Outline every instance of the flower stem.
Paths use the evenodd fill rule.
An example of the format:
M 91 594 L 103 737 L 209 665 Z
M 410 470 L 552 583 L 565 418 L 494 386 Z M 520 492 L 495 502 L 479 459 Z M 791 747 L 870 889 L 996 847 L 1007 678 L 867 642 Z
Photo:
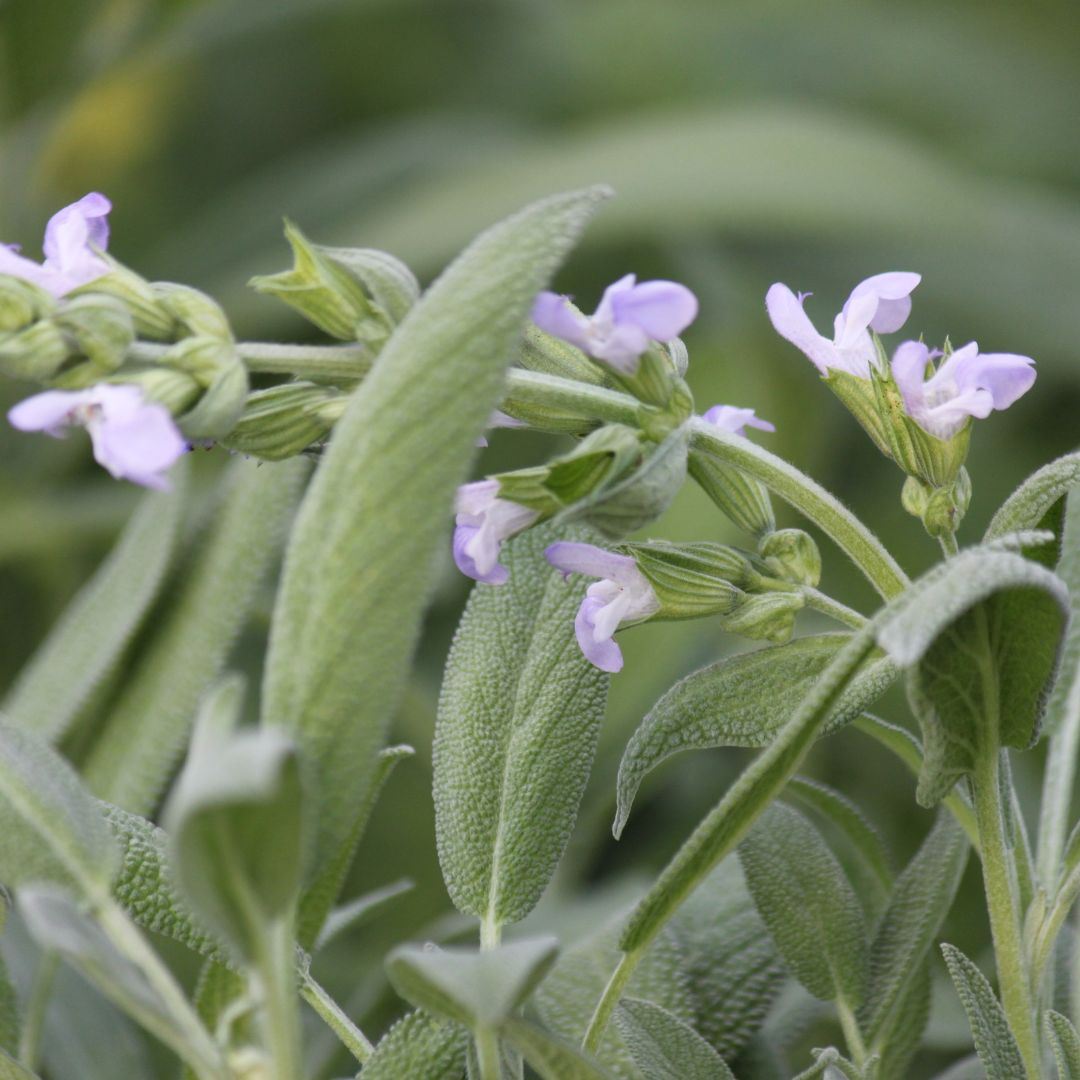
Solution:
M 827 615 L 843 624 L 855 629 L 859 629 L 865 625 L 868 620 L 858 612 L 814 588 L 809 586 L 804 586 L 801 590 L 806 600 L 808 606 Z
M 958 553 L 959 549 L 955 534 L 950 532 L 946 534 L 939 536 L 939 543 L 943 553 L 947 559 L 954 556 Z
M 474 1032 L 480 1080 L 500 1080 L 499 1045 L 495 1030 L 487 1026 L 480 1026 Z

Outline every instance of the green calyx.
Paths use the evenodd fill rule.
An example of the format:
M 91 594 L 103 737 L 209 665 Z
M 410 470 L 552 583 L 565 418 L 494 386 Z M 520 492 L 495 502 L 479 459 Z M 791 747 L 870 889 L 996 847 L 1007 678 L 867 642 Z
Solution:
M 252 393 L 248 398 L 243 412 L 229 434 L 222 442 L 229 449 L 271 461 L 282 460 L 299 454 L 326 438 L 336 420 L 328 406 L 348 400 L 346 396 L 332 388 L 307 382 L 296 382 Z

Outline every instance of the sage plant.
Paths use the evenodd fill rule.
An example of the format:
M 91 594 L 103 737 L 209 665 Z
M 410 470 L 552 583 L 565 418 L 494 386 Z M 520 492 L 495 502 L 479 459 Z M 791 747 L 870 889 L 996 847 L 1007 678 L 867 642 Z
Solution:
M 686 380 L 697 298 L 684 284 L 625 276 L 606 287 L 593 315 L 546 288 L 607 192 L 596 187 L 537 202 L 479 236 L 426 291 L 392 254 L 316 245 L 288 224 L 294 267 L 252 280 L 253 287 L 292 306 L 329 340 L 319 344 L 238 341 L 216 301 L 185 285 L 151 282 L 107 253 L 109 200 L 91 193 L 51 219 L 41 262 L 0 246 L 0 372 L 37 387 L 8 416 L 26 438 L 90 436 L 95 458 L 116 479 L 150 488 L 108 557 L 7 692 L 0 724 L 0 875 L 30 990 L 0 984 L 0 1075 L 64 1079 L 65 1037 L 44 1039 L 60 965 L 69 965 L 174 1054 L 197 1080 L 291 1080 L 349 1072 L 367 1080 L 587 1080 L 597 1078 L 896 1080 L 909 1075 L 924 1036 L 941 929 L 968 861 L 980 864 L 992 948 L 981 967 L 949 943 L 939 948 L 971 1027 L 971 1052 L 941 1076 L 1080 1080 L 1080 969 L 1070 917 L 1080 889 L 1080 834 L 1071 812 L 1080 740 L 1080 629 L 1072 616 L 1080 583 L 1080 453 L 1042 467 L 999 508 L 983 538 L 957 538 L 975 486 L 965 467 L 970 439 L 1035 385 L 1035 364 L 1025 355 L 926 345 L 909 326 L 919 274 L 885 271 L 856 285 L 826 338 L 803 310 L 808 296 L 776 283 L 764 300 L 775 330 L 807 356 L 885 458 L 879 466 L 943 557 L 914 581 L 856 514 L 761 443 L 775 427 L 746 402 L 697 405 Z M 574 943 L 514 927 L 532 913 L 562 860 L 592 765 L 610 681 L 625 665 L 619 637 L 643 621 L 710 619 L 724 632 L 761 644 L 714 661 L 649 702 L 618 768 L 614 836 L 624 833 L 643 777 L 677 751 L 736 745 L 759 751 L 634 904 Z M 339 895 L 374 803 L 409 746 L 387 746 L 437 568 L 450 560 L 475 583 L 447 660 L 434 737 L 434 820 L 444 884 L 468 931 L 386 948 L 384 972 L 400 999 L 397 1022 L 366 1033 L 312 974 L 341 931 L 395 898 L 396 888 L 345 900 Z M 799 775 L 816 740 L 838 731 L 878 743 L 915 777 L 914 799 L 937 815 L 918 852 L 898 873 L 876 828 L 845 793 Z M 743 545 L 642 538 L 689 478 L 744 537 Z M 283 549 L 254 723 L 229 649 Z M 544 463 L 475 478 L 490 426 L 562 434 L 567 448 Z M 194 530 L 189 451 L 214 445 L 232 453 L 210 527 Z M 1010 758 L 1049 741 L 1038 829 L 1031 835 L 1011 779 Z M 848 558 L 880 598 L 873 610 L 856 610 L 826 587 L 838 559 Z M 868 711 L 895 682 L 902 682 L 919 736 Z M 171 937 L 202 959 L 202 975 L 191 993 L 153 935 Z M 332 1062 L 302 1038 L 302 1001 L 341 1044 Z M 801 514 L 806 528 L 776 528 L 774 497 Z M 798 633 L 804 608 L 833 621 L 830 633 Z M 807 1025 L 832 1041 L 809 1051 Z

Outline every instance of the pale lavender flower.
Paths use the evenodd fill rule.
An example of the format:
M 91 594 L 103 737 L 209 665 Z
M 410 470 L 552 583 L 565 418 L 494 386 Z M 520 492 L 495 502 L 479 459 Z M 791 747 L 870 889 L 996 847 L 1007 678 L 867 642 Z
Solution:
M 509 570 L 498 563 L 501 545 L 505 540 L 529 527 L 539 516 L 538 512 L 511 501 L 498 498 L 499 484 L 497 480 L 484 480 L 463 485 L 458 488 L 456 500 L 456 524 L 453 540 L 453 556 L 458 569 L 467 576 L 488 584 L 503 584 L 509 579 Z
M 56 213 L 47 224 L 44 241 L 45 261 L 40 264 L 19 254 L 17 247 L 0 244 L 0 273 L 22 278 L 58 297 L 109 272 L 109 266 L 97 252 L 106 250 L 109 234 L 107 216 L 111 209 L 111 202 L 101 193 L 91 193 Z
M 586 658 L 599 669 L 611 673 L 619 672 L 623 666 L 623 655 L 612 637 L 620 625 L 645 620 L 658 611 L 661 605 L 650 583 L 638 568 L 633 558 L 612 553 L 590 544 L 574 542 L 558 542 L 544 550 L 547 561 L 566 575 L 573 572 L 603 579 L 589 586 L 575 619 L 575 630 L 578 643 Z
M 497 409 L 492 412 L 486 424 L 488 429 L 500 428 L 519 429 L 527 427 L 525 423 Z M 489 444 L 485 435 L 479 435 L 476 440 L 476 447 L 487 448 Z
M 532 319 L 539 328 L 576 346 L 591 356 L 626 374 L 635 374 L 640 357 L 652 341 L 667 342 L 677 337 L 697 316 L 698 301 L 689 288 L 675 282 L 658 280 L 636 283 L 636 275 L 628 274 L 607 288 L 595 313 L 587 317 L 570 307 L 568 297 L 548 291 L 539 293 L 532 311 Z
M 959 432 L 971 417 L 983 419 L 993 410 L 1001 410 L 1010 406 L 1032 387 L 1036 377 L 1034 362 L 1030 357 L 1013 354 L 979 354 L 977 343 L 972 342 L 955 351 L 927 378 L 932 354 L 922 342 L 908 341 L 898 347 L 892 359 L 892 374 L 901 392 L 908 413 L 924 430 L 940 439 L 947 440 Z
M 803 302 L 810 293 L 794 294 L 785 284 L 775 283 L 767 290 L 766 305 L 769 317 L 778 333 L 796 346 L 826 375 L 830 369 L 837 369 L 862 378 L 869 378 L 871 369 L 877 363 L 877 354 L 868 330 L 881 334 L 898 331 L 907 320 L 911 309 L 910 295 L 921 279 L 920 274 L 905 272 L 888 272 L 870 277 L 857 285 L 834 321 L 834 336 L 831 341 L 818 332 L 803 309 Z
M 9 423 L 21 431 L 42 431 L 53 437 L 63 437 L 66 428 L 84 426 L 91 437 L 95 459 L 115 478 L 126 479 L 146 487 L 167 491 L 170 485 L 164 474 L 189 447 L 165 406 L 145 401 L 141 389 L 133 385 L 103 384 L 78 391 L 49 390 L 25 399 L 8 412 Z
M 737 407 L 729 405 L 715 405 L 703 414 L 702 419 L 725 432 L 738 435 L 744 435 L 747 426 L 775 433 L 775 425 L 763 419 L 756 417 L 754 409 Z

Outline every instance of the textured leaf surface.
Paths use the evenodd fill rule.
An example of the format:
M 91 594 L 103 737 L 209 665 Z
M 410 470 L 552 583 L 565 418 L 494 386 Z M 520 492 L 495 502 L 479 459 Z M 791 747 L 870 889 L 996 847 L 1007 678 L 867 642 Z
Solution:
M 619 958 L 616 946 L 619 925 L 616 921 L 564 952 L 552 971 L 538 989 L 534 999 L 541 1018 L 552 1031 L 574 1045 L 580 1044 L 594 1009 Z M 688 1023 L 694 1023 L 695 1003 L 683 965 L 682 951 L 672 933 L 664 933 L 654 942 L 629 981 L 626 992 L 630 996 L 654 1002 Z M 601 1063 L 618 1077 L 639 1080 L 640 1076 L 616 1027 L 608 1025 L 595 1056 Z
M 733 1074 L 719 1055 L 694 1029 L 664 1009 L 650 1002 L 632 998 L 624 998 L 616 1011 L 615 1020 L 634 1061 L 647 1080 L 668 1080 L 674 1075 L 689 1080 L 734 1080 Z
M 174 491 L 148 493 L 124 529 L 112 551 L 68 607 L 19 676 L 3 707 L 9 721 L 54 742 L 64 734 L 82 705 L 114 665 L 157 594 L 172 556 L 186 485 L 187 469 L 173 469 Z
M 912 1060 L 920 1048 L 930 1015 L 933 997 L 933 985 L 929 958 L 926 958 L 903 989 L 895 1010 L 893 1022 L 889 1030 L 887 1042 L 880 1050 L 880 1060 L 874 1080 L 908 1080 Z
M 680 970 L 688 982 L 694 1005 L 692 1025 L 726 1060 L 735 1056 L 761 1026 L 786 976 L 777 949 L 750 896 L 738 859 L 732 856 L 719 864 L 687 900 L 671 923 L 669 929 L 681 952 Z
M 842 1001 L 851 1009 L 862 1001 L 867 975 L 867 931 L 861 906 L 839 862 L 812 824 L 798 810 L 776 803 L 761 816 L 739 847 L 739 855 L 752 896 L 790 971 L 817 998 Z
M 905 1012 L 909 1005 L 904 995 L 924 964 L 934 939 L 951 906 L 967 861 L 968 843 L 961 829 L 947 812 L 940 810 L 935 824 L 915 855 L 896 881 L 889 904 L 880 922 L 870 950 L 870 975 L 866 1000 L 860 1015 L 860 1023 L 870 1045 L 882 1053 L 892 1044 L 896 1030 L 906 1021 Z
M 87 782 L 98 797 L 136 813 L 150 814 L 183 751 L 202 695 L 214 683 L 225 664 L 231 646 L 247 618 L 256 591 L 274 562 L 309 466 L 302 460 L 267 465 L 238 459 L 228 467 L 217 518 L 180 582 L 179 594 L 116 702 L 109 708 L 109 721 L 85 766 Z
M 817 680 L 851 637 L 844 634 L 826 634 L 799 638 L 783 645 L 761 649 L 724 659 L 682 679 L 657 702 L 629 741 L 620 766 L 618 781 L 618 808 L 613 830 L 617 838 L 621 834 L 643 777 L 668 757 L 683 750 L 725 746 L 763 747 L 770 743 L 810 691 Z M 848 723 L 886 689 L 897 673 L 887 661 L 868 665 L 831 711 L 822 728 L 825 733 Z
M 1049 527 L 1048 517 L 1070 489 L 1080 484 L 1080 453 L 1071 453 L 1045 465 L 1027 478 L 996 512 L 986 532 L 985 539 L 990 540 L 1021 530 Z
M 387 972 L 396 990 L 412 1004 L 429 1012 L 472 1028 L 496 1026 L 525 1000 L 552 967 L 558 952 L 558 940 L 547 937 L 523 940 L 481 951 L 459 948 L 442 949 L 407 945 L 396 948 L 386 960 Z
M 263 696 L 265 721 L 291 730 L 318 781 L 313 879 L 340 861 L 342 848 L 353 842 L 354 820 L 362 811 L 388 724 L 398 704 L 431 585 L 434 553 L 442 540 L 455 486 L 465 479 L 476 438 L 497 401 L 530 305 L 576 240 L 604 191 L 594 189 L 544 199 L 484 233 L 451 265 L 402 321 L 338 425 L 301 508 L 288 553 L 273 621 Z M 321 917 L 306 923 L 307 936 L 314 938 Z
M 589 663 L 575 641 L 574 620 L 587 583 L 565 581 L 543 558 L 543 549 L 559 537 L 587 538 L 587 533 L 541 527 L 529 530 L 504 548 L 504 563 L 511 570 L 510 581 L 500 586 L 475 586 L 451 649 L 440 700 L 434 749 L 434 789 L 439 859 L 449 892 L 458 909 L 495 924 L 517 921 L 531 911 L 547 884 L 570 835 L 592 763 L 605 706 L 609 677 Z
M 375 1047 L 375 1051 L 365 1064 L 361 1074 L 365 1080 L 404 1080 L 407 1076 L 425 1080 L 461 1080 L 465 1070 L 466 1053 L 469 1037 L 465 1029 L 455 1024 L 437 1021 L 419 1011 L 408 1014 L 392 1026 Z
M 1053 1010 L 1048 1010 L 1044 1015 L 1044 1023 L 1049 1041 L 1053 1049 L 1058 1071 L 1058 1080 L 1080 1080 L 1080 1035 L 1067 1017 Z
M 951 945 L 942 944 L 942 952 L 968 1019 L 977 1052 L 986 1072 L 987 1080 L 1017 1080 L 1026 1076 L 1022 1058 L 1003 1011 L 989 983 L 976 966 L 963 954 Z
M 611 1074 L 598 1063 L 591 1059 L 574 1045 L 567 1043 L 527 1020 L 513 1019 L 504 1024 L 503 1035 L 543 1080 L 611 1080 Z
M 0 882 L 11 887 L 25 882 L 50 881 L 74 886 L 81 895 L 94 895 L 106 890 L 118 864 L 118 854 L 100 810 L 67 762 L 41 740 L 7 724 L 0 724 L 0 867 Z

